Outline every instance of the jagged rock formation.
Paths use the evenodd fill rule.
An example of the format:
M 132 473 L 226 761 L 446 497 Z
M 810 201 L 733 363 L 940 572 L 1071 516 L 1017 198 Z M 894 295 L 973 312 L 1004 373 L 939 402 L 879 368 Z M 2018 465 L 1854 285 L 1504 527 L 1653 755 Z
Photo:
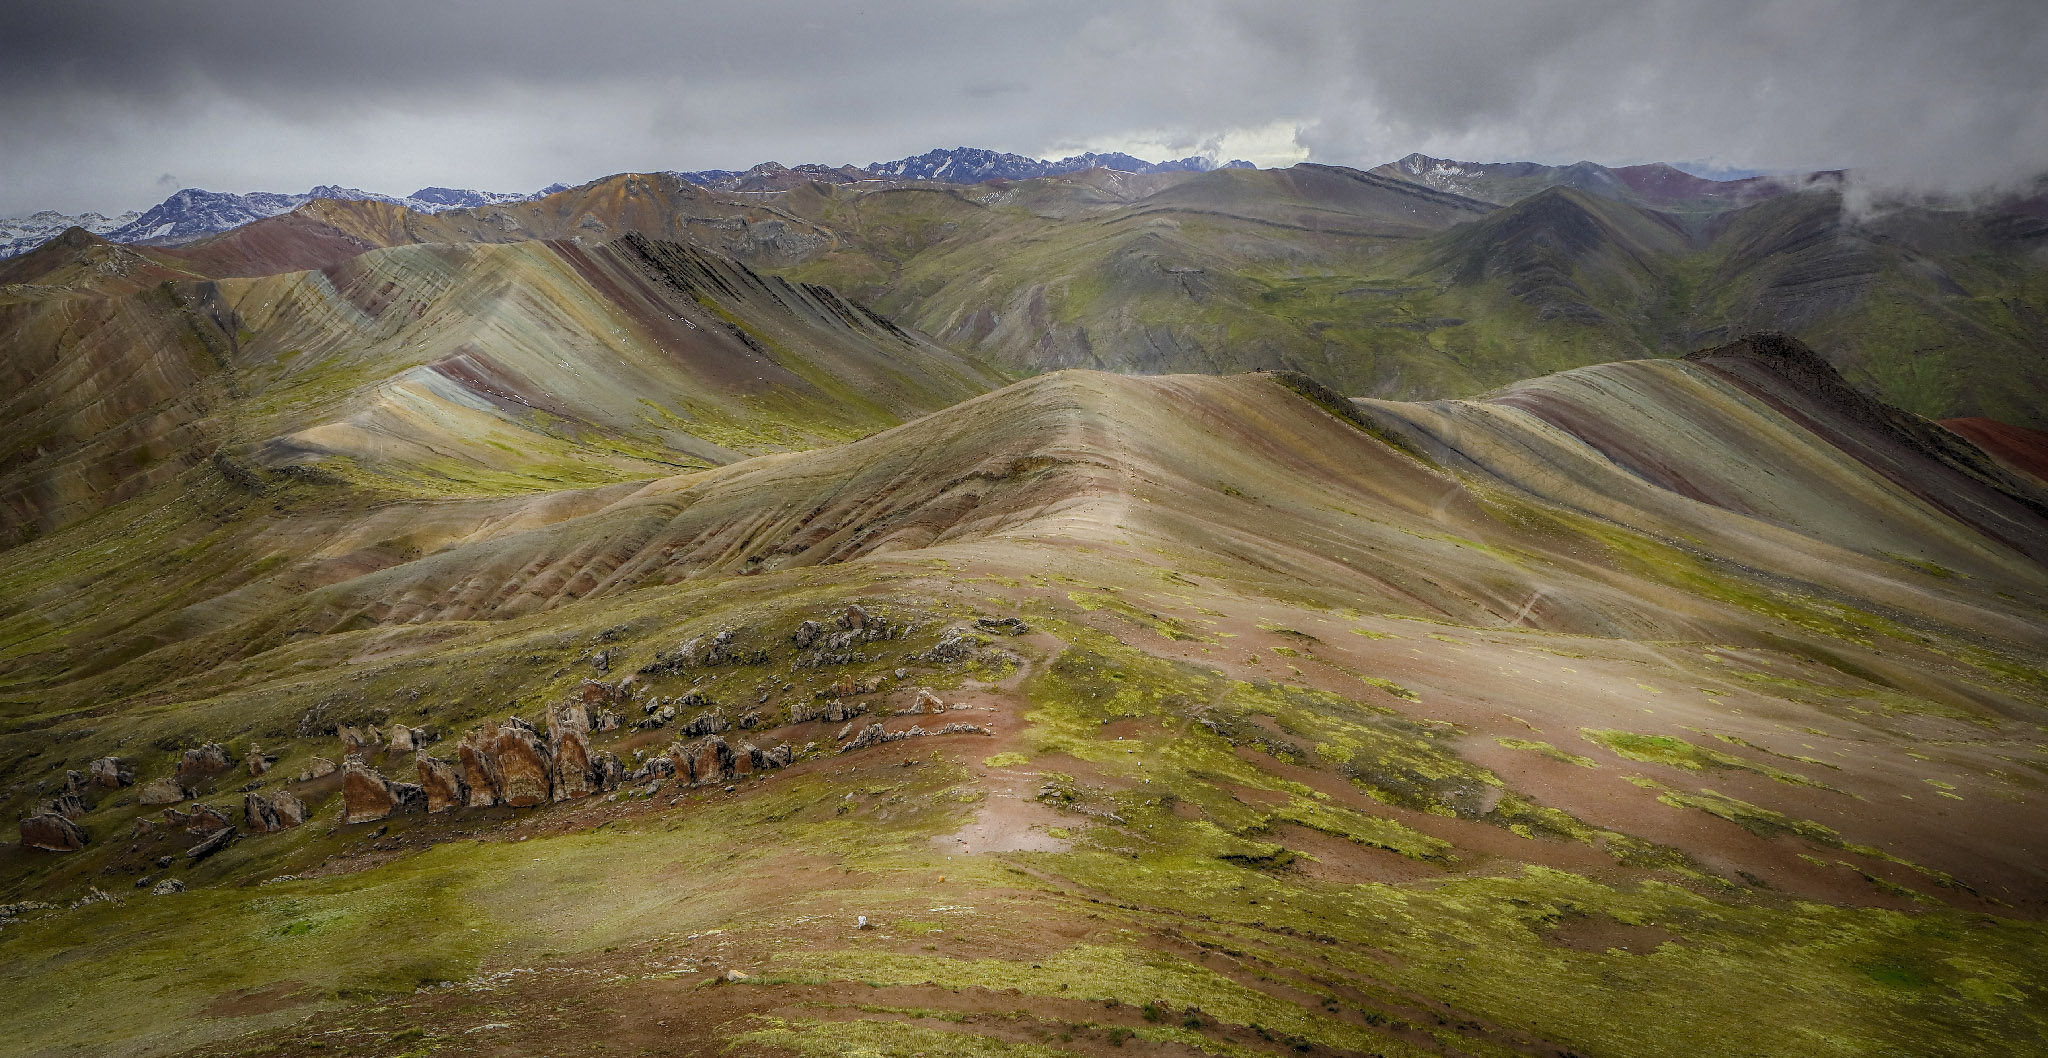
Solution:
M 351 824 L 380 820 L 396 812 L 418 809 L 426 807 L 426 794 L 419 785 L 390 781 L 369 767 L 360 756 L 352 755 L 344 762 L 342 792 L 344 801 L 342 822 Z
M 210 784 L 215 778 L 231 769 L 232 764 L 224 747 L 215 743 L 208 743 L 200 747 L 184 751 L 174 774 L 174 779 L 179 786 L 189 791 L 197 791 Z
M 251 833 L 273 833 L 304 824 L 307 816 L 307 809 L 303 802 L 288 791 L 278 790 L 268 796 L 252 791 L 244 796 L 244 824 Z
M 431 757 L 422 750 L 417 753 L 415 760 L 419 783 L 425 793 L 427 812 L 438 813 L 451 809 L 465 807 L 471 804 L 470 790 L 459 765 Z

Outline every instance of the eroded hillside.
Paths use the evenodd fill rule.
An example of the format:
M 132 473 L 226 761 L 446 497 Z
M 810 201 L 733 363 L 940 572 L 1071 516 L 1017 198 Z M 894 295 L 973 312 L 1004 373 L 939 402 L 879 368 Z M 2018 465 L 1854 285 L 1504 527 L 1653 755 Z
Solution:
M 380 448 L 387 470 L 323 474 L 310 456 L 196 461 L 86 520 L 0 554 L 0 674 L 9 804 L 50 847 L 6 849 L 0 975 L 19 999 L 0 1021 L 24 1053 L 558 1053 L 594 1046 L 631 1053 L 1630 1055 L 1961 1054 L 2043 1045 L 2042 717 L 2048 708 L 2048 517 L 2021 440 L 1985 446 L 1856 393 L 1810 349 L 1764 336 L 1684 359 L 1618 363 L 1534 379 L 1477 402 L 1351 401 L 1297 374 L 1138 377 L 1064 370 L 1000 388 L 849 442 L 574 488 L 406 493 L 423 464 Z M 287 291 L 423 289 L 393 272 L 453 258 L 454 292 L 485 262 L 619 277 L 631 250 L 536 244 L 479 251 L 418 247 L 361 255 L 343 271 L 255 281 L 239 298 L 320 332 Z M 330 412 L 268 437 L 436 436 L 383 411 L 349 435 Z M 603 369 L 604 327 L 590 328 L 571 375 Z M 792 315 L 831 303 L 761 280 Z M 379 364 L 445 361 L 394 337 Z

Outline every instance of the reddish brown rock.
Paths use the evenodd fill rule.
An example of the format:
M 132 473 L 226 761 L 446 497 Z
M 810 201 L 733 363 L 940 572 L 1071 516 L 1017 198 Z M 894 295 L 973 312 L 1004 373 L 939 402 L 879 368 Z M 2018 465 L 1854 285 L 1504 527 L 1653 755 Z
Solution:
M 71 820 L 55 813 L 43 813 L 22 818 L 20 825 L 20 843 L 25 848 L 63 852 L 82 850 L 88 840 L 85 831 Z
M 731 767 L 731 772 L 734 777 L 744 777 L 753 773 L 755 767 L 756 755 L 759 751 L 750 744 L 743 744 L 733 755 Z
M 386 751 L 387 755 L 395 757 L 401 754 L 418 752 L 424 744 L 424 730 L 410 728 L 401 724 L 392 724 Z
M 211 833 L 227 828 L 232 825 L 225 811 L 214 806 L 206 804 L 195 805 L 186 822 L 186 829 L 188 833 L 198 834 Z
M 387 780 L 370 768 L 357 756 L 351 756 L 344 762 L 342 791 L 344 800 L 342 822 L 350 824 L 379 820 L 387 817 L 398 807 L 399 801 Z
M 255 833 L 271 833 L 303 824 L 307 815 L 305 805 L 287 791 L 278 791 L 271 799 L 252 791 L 245 796 L 245 818 L 247 829 Z
M 455 764 L 435 758 L 422 751 L 417 753 L 415 761 L 419 784 L 425 792 L 427 812 L 437 813 L 469 804 L 469 792 L 463 778 L 461 769 Z
M 156 805 L 177 803 L 185 799 L 185 793 L 175 779 L 167 777 L 157 779 L 143 785 L 138 789 L 137 800 L 144 805 Z
M 730 773 L 733 761 L 733 752 L 722 737 L 711 735 L 686 744 L 679 745 L 670 751 L 675 762 L 677 775 L 695 786 L 723 782 Z
M 117 757 L 104 757 L 92 761 L 89 767 L 92 781 L 101 788 L 116 789 L 134 784 L 134 772 Z
M 458 744 L 458 759 L 461 769 L 463 783 L 467 790 L 467 804 L 471 807 L 489 807 L 499 802 L 501 790 L 495 758 L 492 751 L 495 736 L 480 729 L 469 731 Z
M 268 772 L 277 759 L 273 756 L 264 754 L 258 745 L 252 743 L 245 756 L 244 763 L 249 775 L 253 776 L 260 776 Z
M 528 724 L 515 719 L 499 729 L 491 747 L 498 773 L 501 802 L 514 807 L 526 807 L 547 802 L 552 796 L 552 762 L 547 748 Z
M 571 703 L 549 712 L 550 748 L 552 759 L 552 798 L 557 801 L 586 796 L 596 790 L 588 738 L 589 718 L 581 703 Z
M 231 769 L 232 764 L 225 748 L 216 743 L 208 743 L 195 749 L 186 750 L 182 755 L 174 776 L 177 784 L 187 790 L 197 790 L 208 784 L 215 778 Z

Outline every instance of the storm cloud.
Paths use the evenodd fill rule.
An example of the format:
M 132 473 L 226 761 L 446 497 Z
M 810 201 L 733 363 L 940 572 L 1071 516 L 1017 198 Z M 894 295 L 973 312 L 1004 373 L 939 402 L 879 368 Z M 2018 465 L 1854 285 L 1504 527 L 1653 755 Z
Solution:
M 1470 160 L 1671 162 L 1759 171 L 1854 167 L 1891 184 L 1957 193 L 2022 182 L 2048 169 L 2048 5 L 2037 2 L 1859 0 L 1735 3 L 1618 0 L 1494 3 L 967 2 L 957 3 L 338 2 L 304 5 L 218 0 L 144 4 L 76 1 L 0 11 L 0 214 L 138 208 L 163 197 L 165 175 L 188 187 L 291 191 L 331 182 L 399 195 L 428 183 L 515 191 L 627 170 L 741 168 L 759 161 L 861 163 L 962 144 L 1050 157 L 1090 148 L 1157 156 L 1208 151 L 1271 165 L 1313 159 L 1366 167 L 1415 151 Z

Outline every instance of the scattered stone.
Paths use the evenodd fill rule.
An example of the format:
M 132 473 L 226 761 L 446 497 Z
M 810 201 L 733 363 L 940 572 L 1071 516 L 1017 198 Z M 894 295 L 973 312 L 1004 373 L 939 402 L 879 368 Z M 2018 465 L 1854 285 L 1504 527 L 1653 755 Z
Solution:
M 97 759 L 90 763 L 89 770 L 93 782 L 103 788 L 116 789 L 134 784 L 134 772 L 119 758 L 109 756 Z
M 923 653 L 910 655 L 913 660 L 924 660 L 943 663 L 952 663 L 966 660 L 988 644 L 987 640 L 963 628 L 953 627 L 947 629 L 933 647 Z
M 417 752 L 415 764 L 419 782 L 425 793 L 427 812 L 439 813 L 452 808 L 463 807 L 469 803 L 469 792 L 458 765 L 432 757 L 423 750 Z
M 1004 618 L 986 617 L 977 618 L 977 627 L 996 633 L 1016 636 L 1026 634 L 1031 630 L 1021 619 L 1013 616 Z
M 841 753 L 872 746 L 911 738 L 962 733 L 993 735 L 992 731 L 982 726 L 968 723 L 950 723 L 936 729 L 928 731 L 914 725 L 905 731 L 885 732 L 880 723 L 871 723 L 852 740 L 844 743 L 838 748 Z
M 200 747 L 184 751 L 174 775 L 177 784 L 187 790 L 197 790 L 214 778 L 228 771 L 232 767 L 226 748 L 216 743 L 210 742 Z
M 172 804 L 185 800 L 185 793 L 176 780 L 167 777 L 154 780 L 141 786 L 138 790 L 137 798 L 139 803 L 146 805 Z
M 184 892 L 186 888 L 182 882 L 176 879 L 165 879 L 154 886 L 151 890 L 152 895 L 163 896 Z
M 89 841 L 87 834 L 78 824 L 60 814 L 46 812 L 24 817 L 20 823 L 20 843 L 23 848 L 60 852 L 80 851 Z

